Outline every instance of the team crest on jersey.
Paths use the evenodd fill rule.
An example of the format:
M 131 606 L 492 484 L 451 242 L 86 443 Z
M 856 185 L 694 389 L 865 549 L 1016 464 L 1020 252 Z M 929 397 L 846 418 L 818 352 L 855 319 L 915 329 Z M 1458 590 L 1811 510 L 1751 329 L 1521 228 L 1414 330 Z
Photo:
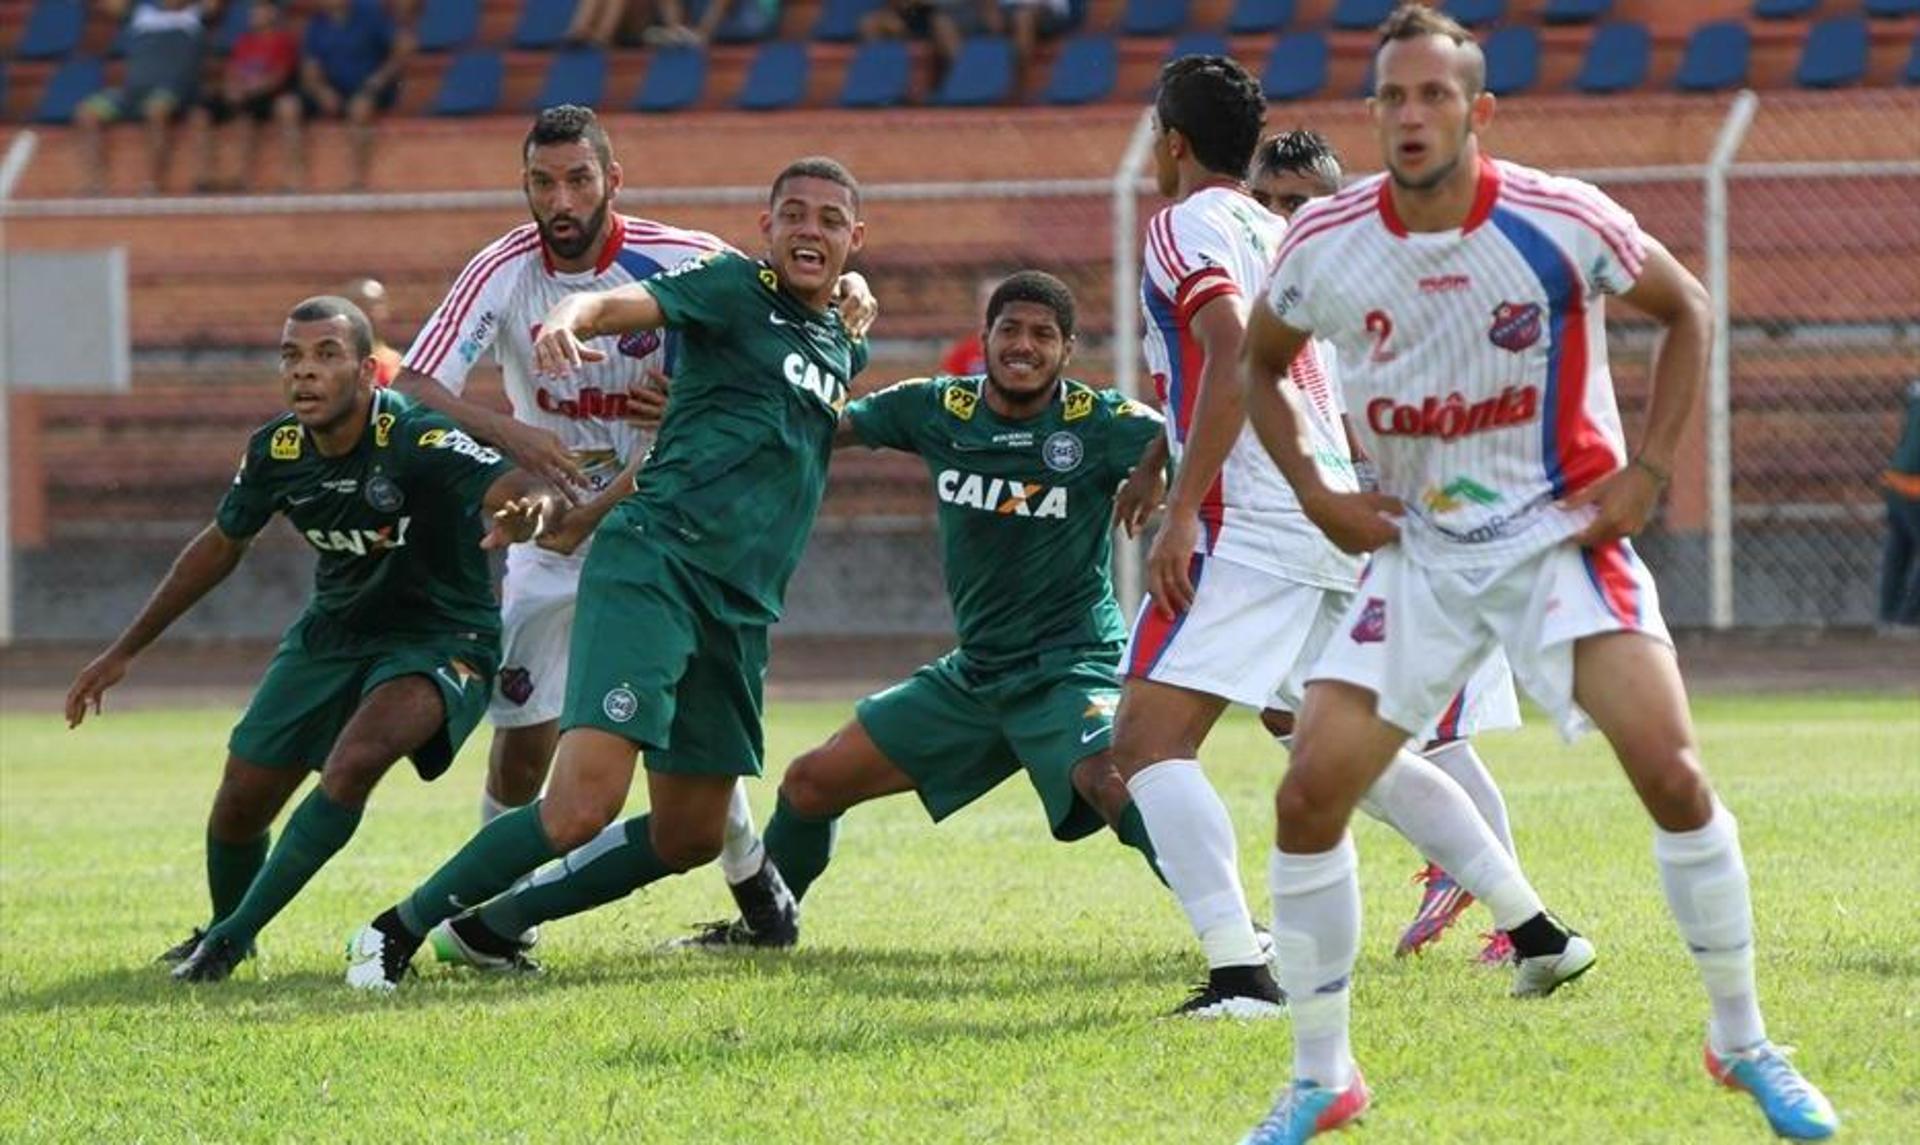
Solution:
M 394 414 L 383 412 L 376 415 L 374 422 L 374 434 L 376 448 L 387 448 L 390 443 L 390 434 L 396 419 Z
M 1386 601 L 1379 597 L 1369 597 L 1364 605 L 1360 616 L 1351 630 L 1350 635 L 1353 642 L 1361 644 L 1383 642 L 1386 636 Z
M 275 460 L 286 461 L 298 460 L 301 455 L 302 428 L 297 425 L 287 425 L 275 429 L 270 439 L 270 457 Z
M 1519 353 L 1534 345 L 1540 338 L 1542 331 L 1542 307 L 1536 303 L 1504 302 L 1494 308 L 1492 324 L 1489 330 L 1489 338 L 1494 345 L 1511 352 Z
M 1042 446 L 1042 461 L 1052 470 L 1063 473 L 1070 472 L 1079 466 L 1084 456 L 1084 447 L 1078 436 L 1066 431 L 1058 431 L 1047 437 Z
M 1084 418 L 1092 413 L 1095 403 L 1095 396 L 1092 391 L 1081 389 L 1070 389 L 1066 396 L 1063 420 L 1072 421 Z
M 528 669 L 517 666 L 509 666 L 501 669 L 498 675 L 498 686 L 500 694 L 506 699 L 517 706 L 522 706 L 532 697 L 534 686 Z
M 383 474 L 377 473 L 368 479 L 362 491 L 364 499 L 371 508 L 380 513 L 392 513 L 397 511 L 404 505 L 404 495 L 398 485 Z
M 978 403 L 978 395 L 970 389 L 960 385 L 955 385 L 947 388 L 943 396 L 943 405 L 948 413 L 960 420 L 970 420 Z
M 632 358 L 643 358 L 655 352 L 662 344 L 661 334 L 653 330 L 642 330 L 622 335 L 618 341 L 618 349 L 622 355 Z

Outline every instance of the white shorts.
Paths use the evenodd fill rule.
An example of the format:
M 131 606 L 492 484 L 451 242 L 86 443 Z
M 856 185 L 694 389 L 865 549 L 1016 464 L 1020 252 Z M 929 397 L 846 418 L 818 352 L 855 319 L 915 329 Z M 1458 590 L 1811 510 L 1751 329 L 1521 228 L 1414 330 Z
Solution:
M 1348 592 L 1299 582 L 1216 557 L 1197 555 L 1194 562 L 1195 596 L 1188 613 L 1169 621 L 1147 600 L 1142 603 L 1124 660 L 1127 675 L 1216 696 L 1247 707 L 1297 711 L 1309 674 L 1337 629 L 1353 598 Z M 1426 727 L 1420 742 L 1520 726 L 1517 699 L 1505 660 L 1495 651 L 1454 699 L 1454 704 Z
M 1492 650 L 1503 647 L 1520 686 L 1548 711 L 1563 736 L 1571 740 L 1589 726 L 1574 702 L 1573 646 L 1582 637 L 1617 631 L 1641 632 L 1670 645 L 1651 574 L 1624 539 L 1588 550 L 1563 542 L 1509 566 L 1489 569 L 1447 569 L 1422 566 L 1397 545 L 1376 552 L 1360 588 L 1309 678 L 1342 680 L 1375 692 L 1378 716 L 1402 728 L 1424 728 L 1445 715 L 1460 685 Z
M 582 562 L 521 543 L 508 548 L 502 605 L 502 659 L 487 713 L 495 728 L 524 727 L 559 719 L 565 694 L 570 636 Z

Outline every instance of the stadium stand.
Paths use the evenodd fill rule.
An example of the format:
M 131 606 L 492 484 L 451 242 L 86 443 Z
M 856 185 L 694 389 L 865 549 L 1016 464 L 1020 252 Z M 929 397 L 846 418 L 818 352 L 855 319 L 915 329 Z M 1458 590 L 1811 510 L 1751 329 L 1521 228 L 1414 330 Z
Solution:
M 1579 91 L 1596 94 L 1612 94 L 1639 87 L 1644 81 L 1650 64 L 1651 36 L 1644 26 L 1633 23 L 1608 23 L 1596 29 L 1575 84 Z
M 1508 96 L 1531 89 L 1538 82 L 1540 59 L 1539 32 L 1531 26 L 1518 25 L 1498 28 L 1486 36 L 1483 44 L 1487 70 L 1487 88 L 1497 96 Z
M 1724 21 L 1703 25 L 1695 29 L 1687 41 L 1685 53 L 1674 83 L 1684 92 L 1709 92 L 1730 89 L 1746 82 L 1751 51 L 1751 32 L 1743 22 Z
M 1332 23 L 1335 28 L 1347 30 L 1369 31 L 1382 23 L 1395 5 L 1395 0 L 1337 0 L 1332 16 Z
M 1920 0 L 1865 0 L 1863 7 L 1868 16 L 1879 19 L 1908 19 L 1920 16 Z
M 1327 83 L 1328 45 L 1325 37 L 1316 32 L 1283 36 L 1275 43 L 1263 73 L 1262 82 L 1269 99 L 1280 101 L 1304 100 L 1315 97 Z
M 1798 86 L 1814 88 L 1842 87 L 1860 82 L 1864 77 L 1868 63 L 1869 35 L 1866 21 L 1859 17 L 1838 17 L 1815 24 L 1809 32 L 1795 76 Z
M 1049 105 L 1070 106 L 1092 103 L 1105 99 L 1113 90 L 1117 76 L 1117 51 L 1114 39 L 1108 35 L 1092 34 L 1074 37 L 1063 45 L 1054 64 L 1041 100 Z
M 430 53 L 455 51 L 464 47 L 476 38 L 479 32 L 481 9 L 480 0 L 425 0 L 416 28 L 417 45 L 421 51 Z
M 1549 25 L 1584 24 L 1596 23 L 1606 18 L 1611 10 L 1612 0 L 1548 0 L 1542 11 L 1542 21 Z
M 564 43 L 575 5 L 575 0 L 524 0 L 512 39 L 512 47 L 524 50 L 541 50 L 558 48 Z
M 805 44 L 789 41 L 777 41 L 762 45 L 755 55 L 737 102 L 742 109 L 757 111 L 779 110 L 797 105 L 805 95 L 808 72 L 808 58 Z
M 1501 22 L 1506 16 L 1506 0 L 1444 0 L 1441 7 L 1447 14 L 1470 28 L 1482 29 Z
M 548 66 L 545 80 L 540 93 L 527 107 L 532 111 L 569 103 L 585 106 L 600 106 L 606 89 L 607 68 L 606 53 L 598 48 L 584 47 L 555 53 Z
M 840 106 L 852 108 L 875 108 L 896 106 L 905 102 L 910 84 L 911 57 L 906 42 L 898 40 L 877 40 L 859 45 L 846 70 L 839 100 Z
M 79 103 L 93 93 L 105 86 L 105 69 L 102 61 L 90 57 L 76 56 L 65 60 L 44 87 L 32 116 L 34 122 L 45 124 L 67 124 Z
M 79 45 L 86 20 L 86 10 L 80 0 L 35 0 L 20 38 L 12 50 L 19 59 L 62 59 L 74 52 Z
M 1188 0 L 1128 0 L 1120 25 L 1122 35 L 1135 37 L 1164 36 L 1176 34 L 1187 24 Z
M 675 46 L 653 52 L 644 78 L 631 105 L 633 110 L 652 113 L 663 113 L 684 110 L 700 100 L 706 82 L 707 66 L 706 53 L 701 47 Z
M 1231 54 L 1227 38 L 1216 32 L 1206 31 L 1185 32 L 1172 41 L 1164 57 L 1165 62 L 1190 56 L 1215 56 Z
M 1292 0 L 1236 0 L 1225 29 L 1234 36 L 1266 34 L 1280 31 L 1293 23 L 1295 6 Z
M 1819 6 L 1821 0 L 1755 0 L 1752 11 L 1754 16 L 1763 20 L 1796 20 L 1808 18 Z
M 432 113 L 439 116 L 458 117 L 484 115 L 500 108 L 504 65 L 500 52 L 490 49 L 477 49 L 460 53 L 445 72 L 432 106 Z
M 1011 42 L 1000 36 L 974 36 L 964 41 L 954 63 L 933 98 L 934 105 L 950 107 L 977 107 L 1002 103 L 1009 97 L 1013 86 L 1013 48 Z
M 880 6 L 882 0 L 824 0 L 817 22 L 813 25 L 812 36 L 814 40 L 828 42 L 851 42 L 859 39 L 859 24 L 866 14 Z

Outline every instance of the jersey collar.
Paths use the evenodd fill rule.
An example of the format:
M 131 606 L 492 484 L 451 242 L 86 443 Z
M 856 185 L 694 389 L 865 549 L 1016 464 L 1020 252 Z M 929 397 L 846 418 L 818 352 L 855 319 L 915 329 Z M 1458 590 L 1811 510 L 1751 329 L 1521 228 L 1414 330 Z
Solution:
M 596 275 L 604 274 L 612 265 L 624 245 L 626 224 L 624 217 L 616 213 L 611 213 L 608 238 L 598 256 L 592 272 Z M 561 272 L 554 263 L 550 252 L 544 241 L 539 245 L 545 270 L 550 275 L 578 272 Z
M 1488 220 L 1498 197 L 1500 186 L 1500 177 L 1497 165 L 1490 157 L 1482 153 L 1476 157 L 1478 166 L 1475 193 L 1467 216 L 1460 230 L 1461 235 L 1470 234 Z M 1405 238 L 1411 233 L 1398 213 L 1391 194 L 1392 179 L 1389 175 L 1382 178 L 1378 194 L 1378 204 L 1383 223 L 1389 232 L 1397 237 Z

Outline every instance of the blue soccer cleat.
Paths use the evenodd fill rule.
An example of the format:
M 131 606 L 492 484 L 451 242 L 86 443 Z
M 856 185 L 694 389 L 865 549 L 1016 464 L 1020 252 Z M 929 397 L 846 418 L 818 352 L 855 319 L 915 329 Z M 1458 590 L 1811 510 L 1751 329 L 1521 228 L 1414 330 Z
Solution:
M 1754 1097 L 1777 1137 L 1802 1140 L 1819 1140 L 1831 1137 L 1841 1125 L 1839 1119 L 1825 1096 L 1799 1073 L 1787 1059 L 1788 1048 L 1764 1042 L 1750 1050 L 1722 1055 L 1716 1053 L 1709 1043 L 1705 1050 L 1705 1065 L 1710 1075 L 1723 1085 L 1745 1091 Z
M 1337 1090 L 1303 1080 L 1297 1080 L 1281 1094 L 1267 1117 L 1241 1140 L 1240 1145 L 1298 1145 L 1319 1134 L 1339 1129 L 1359 1119 L 1370 1106 L 1370 1093 L 1356 1066 L 1352 1081 L 1345 1089 Z

